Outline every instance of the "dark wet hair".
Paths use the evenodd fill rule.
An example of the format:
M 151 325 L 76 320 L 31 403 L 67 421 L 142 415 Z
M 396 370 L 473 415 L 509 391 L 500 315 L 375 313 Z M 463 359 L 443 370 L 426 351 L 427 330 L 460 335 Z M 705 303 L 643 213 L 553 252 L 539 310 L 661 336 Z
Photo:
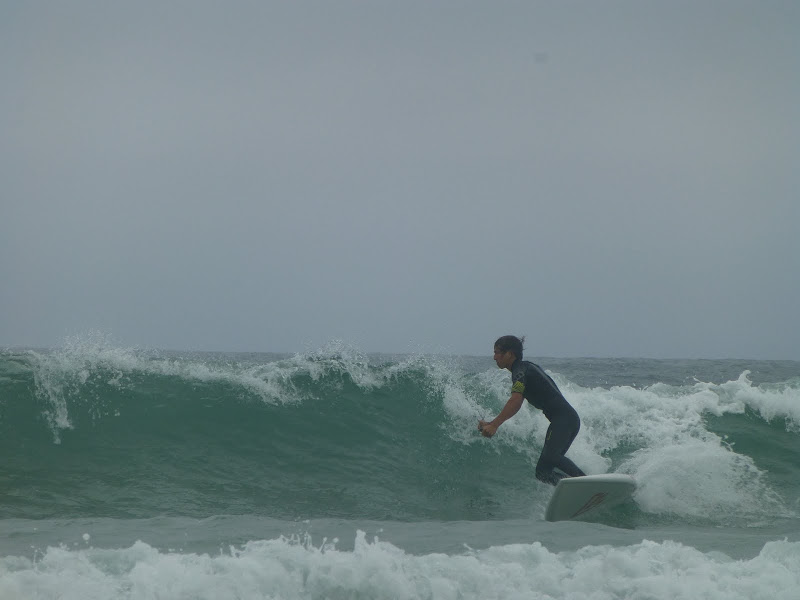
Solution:
M 518 338 L 518 337 L 511 335 L 505 335 L 497 339 L 493 346 L 503 352 L 509 351 L 513 352 L 516 358 L 521 360 L 523 357 L 523 345 L 525 338 L 524 336 Z

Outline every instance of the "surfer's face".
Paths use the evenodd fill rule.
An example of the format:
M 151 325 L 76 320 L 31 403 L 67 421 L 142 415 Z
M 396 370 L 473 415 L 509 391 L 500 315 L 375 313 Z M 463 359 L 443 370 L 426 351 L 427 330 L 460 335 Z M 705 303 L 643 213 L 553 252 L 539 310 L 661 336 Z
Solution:
M 502 369 L 509 369 L 515 360 L 515 356 L 512 352 L 508 350 L 504 351 L 496 347 L 494 349 L 494 359 L 498 367 Z

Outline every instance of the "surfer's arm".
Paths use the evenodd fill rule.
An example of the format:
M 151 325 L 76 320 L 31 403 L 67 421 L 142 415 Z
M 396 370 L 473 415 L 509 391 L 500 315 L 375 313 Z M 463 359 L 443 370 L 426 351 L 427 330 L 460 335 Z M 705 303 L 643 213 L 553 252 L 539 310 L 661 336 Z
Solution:
M 523 393 L 513 392 L 506 404 L 499 414 L 491 422 L 479 421 L 479 429 L 483 436 L 488 437 L 492 437 L 496 432 L 500 425 L 513 416 L 520 410 L 523 402 Z

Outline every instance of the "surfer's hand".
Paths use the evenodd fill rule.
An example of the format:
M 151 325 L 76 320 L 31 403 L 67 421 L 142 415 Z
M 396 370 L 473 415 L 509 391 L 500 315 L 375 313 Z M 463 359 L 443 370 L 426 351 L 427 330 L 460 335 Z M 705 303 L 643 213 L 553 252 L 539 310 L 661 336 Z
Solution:
M 479 430 L 484 437 L 492 437 L 496 433 L 497 427 L 483 420 L 479 420 L 478 427 Z

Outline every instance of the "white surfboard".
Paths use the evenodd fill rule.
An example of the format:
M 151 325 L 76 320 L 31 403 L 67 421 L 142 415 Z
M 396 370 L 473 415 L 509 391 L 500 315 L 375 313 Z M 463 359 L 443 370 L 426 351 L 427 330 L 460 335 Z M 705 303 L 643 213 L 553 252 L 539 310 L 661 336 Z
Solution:
M 612 473 L 569 478 L 565 478 L 559 481 L 545 512 L 545 520 L 550 521 L 556 521 L 576 519 L 604 508 L 623 502 L 631 496 L 636 487 L 635 479 L 629 475 Z

